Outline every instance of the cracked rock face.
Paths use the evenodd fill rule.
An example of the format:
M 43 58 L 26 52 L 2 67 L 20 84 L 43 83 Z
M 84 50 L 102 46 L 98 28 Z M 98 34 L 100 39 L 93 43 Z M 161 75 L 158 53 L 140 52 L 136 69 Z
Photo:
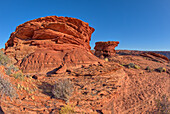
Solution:
M 68 67 L 75 66 L 83 64 L 92 64 L 100 62 L 101 60 L 96 57 L 92 54 L 90 50 L 91 48 L 89 44 L 89 43 L 91 39 L 91 35 L 94 31 L 94 28 L 90 27 L 87 23 L 82 21 L 78 19 L 66 17 L 48 16 L 49 17 L 44 17 L 32 20 L 24 23 L 20 25 L 16 28 L 15 32 L 12 33 L 9 39 L 5 45 L 5 53 L 10 56 L 14 58 L 15 58 L 15 63 L 26 73 L 43 73 L 41 74 L 49 73 L 53 73 L 59 70 L 60 72 L 65 71 Z

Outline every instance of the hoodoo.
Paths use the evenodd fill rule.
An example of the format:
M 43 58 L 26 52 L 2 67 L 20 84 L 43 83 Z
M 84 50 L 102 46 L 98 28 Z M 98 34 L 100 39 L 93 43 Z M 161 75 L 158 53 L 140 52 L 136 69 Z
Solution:
M 107 42 L 96 42 L 95 45 L 94 50 L 95 48 L 95 55 L 98 57 L 103 59 L 104 58 L 114 56 L 116 54 L 115 47 L 118 46 L 119 42 L 117 41 L 109 41 Z

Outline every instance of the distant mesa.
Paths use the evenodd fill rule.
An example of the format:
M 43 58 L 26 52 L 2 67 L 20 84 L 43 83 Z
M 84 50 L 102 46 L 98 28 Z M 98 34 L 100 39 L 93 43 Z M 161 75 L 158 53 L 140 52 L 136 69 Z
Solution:
M 116 54 L 115 47 L 118 46 L 119 42 L 117 41 L 110 41 L 106 42 L 96 42 L 95 45 L 94 50 L 95 48 L 95 55 L 100 58 L 101 58 L 101 59 L 110 57 L 115 55 Z
M 58 72 L 59 73 L 64 71 L 69 67 L 76 66 L 84 64 L 99 63 L 97 62 L 103 61 L 98 58 L 91 53 L 91 48 L 89 44 L 90 40 L 91 40 L 91 36 L 95 29 L 89 26 L 89 24 L 78 19 L 68 17 L 48 16 L 29 21 L 22 24 L 17 27 L 15 32 L 11 33 L 11 35 L 9 39 L 5 45 L 5 53 L 11 57 L 15 58 L 15 63 L 21 68 L 23 72 L 28 73 L 40 73 L 44 74 L 49 73 L 54 73 Z

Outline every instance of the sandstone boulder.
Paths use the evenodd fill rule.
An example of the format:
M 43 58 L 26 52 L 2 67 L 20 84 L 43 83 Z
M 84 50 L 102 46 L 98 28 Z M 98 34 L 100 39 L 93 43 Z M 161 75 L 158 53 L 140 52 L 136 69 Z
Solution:
M 103 59 L 104 58 L 114 56 L 116 54 L 115 47 L 118 46 L 119 42 L 117 41 L 109 41 L 107 42 L 96 42 L 95 45 L 94 50 L 95 48 L 95 55 L 98 57 Z
M 64 71 L 69 67 L 75 66 L 83 64 L 97 63 L 101 60 L 96 57 L 92 54 L 90 50 L 91 48 L 89 44 L 89 43 L 91 39 L 91 35 L 94 31 L 94 28 L 90 27 L 87 23 L 82 21 L 78 19 L 66 17 L 48 16 L 49 17 L 44 17 L 36 19 L 26 22 L 22 24 L 17 27 L 15 32 L 12 33 L 9 39 L 5 45 L 5 53 L 11 57 L 15 58 L 15 63 L 26 73 L 43 73 L 41 74 L 50 73 L 54 73 L 59 70 Z M 62 67 L 64 69 L 62 70 L 61 69 Z

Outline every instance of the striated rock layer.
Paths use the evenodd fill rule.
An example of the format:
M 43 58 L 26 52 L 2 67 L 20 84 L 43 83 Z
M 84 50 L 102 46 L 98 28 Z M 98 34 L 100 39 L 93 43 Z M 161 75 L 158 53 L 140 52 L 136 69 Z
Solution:
M 165 55 L 167 53 L 168 55 L 168 52 L 163 52 L 159 51 L 161 52 L 157 51 L 159 52 L 155 51 L 150 52 L 152 51 L 144 51 L 130 50 L 116 50 L 116 53 L 120 55 L 127 55 L 142 56 L 146 58 L 144 59 L 146 59 L 158 62 L 164 63 L 168 63 L 169 62 L 169 58 L 164 55 L 161 55 L 164 53 Z M 161 53 L 162 53 L 162 54 L 158 54 Z
M 76 66 L 80 64 L 96 63 L 97 62 L 101 61 L 91 53 L 90 49 L 91 49 L 89 43 L 91 39 L 91 35 L 94 31 L 94 28 L 90 27 L 87 23 L 82 21 L 78 19 L 66 17 L 48 16 L 32 20 L 24 23 L 20 25 L 16 28 L 15 32 L 12 33 L 9 39 L 5 45 L 5 53 L 10 56 L 14 58 L 15 58 L 15 63 L 24 71 L 22 72 L 31 73 L 52 73 L 57 71 L 57 70 L 61 72 L 66 70 L 67 67 L 72 66 Z
M 110 41 L 106 42 L 96 42 L 95 45 L 94 50 L 95 48 L 95 55 L 100 58 L 104 58 L 114 56 L 116 54 L 115 47 L 118 46 L 119 42 L 117 41 Z
M 165 62 L 169 62 L 169 59 L 165 56 L 157 53 L 151 52 L 148 52 L 140 54 L 141 56 L 146 57 L 154 61 L 164 63 Z

